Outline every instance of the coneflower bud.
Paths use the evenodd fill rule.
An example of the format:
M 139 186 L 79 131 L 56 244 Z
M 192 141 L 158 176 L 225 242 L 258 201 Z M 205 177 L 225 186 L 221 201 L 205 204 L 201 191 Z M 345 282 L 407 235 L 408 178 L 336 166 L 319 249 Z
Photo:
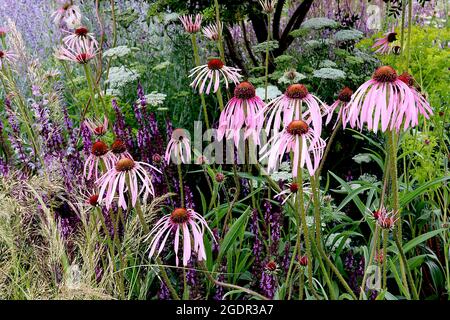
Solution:
M 97 194 L 93 194 L 95 195 L 90 196 L 88 201 L 90 205 L 95 207 L 96 206 L 98 205 L 98 201 L 99 195 Z
M 298 189 L 298 184 L 296 183 L 292 183 L 289 188 L 292 193 L 296 193 L 297 192 L 299 188 Z
M 152 157 L 152 159 L 153 163 L 157 164 L 161 163 L 162 159 L 161 155 L 157 154 L 154 154 Z
M 392 51 L 395 55 L 399 55 L 401 52 L 401 47 L 397 45 L 392 47 Z
M 225 175 L 223 173 L 219 172 L 217 174 L 216 172 L 215 178 L 216 182 L 220 183 L 224 181 L 225 179 Z
M 272 260 L 268 262 L 265 267 L 265 270 L 270 273 L 275 273 L 277 271 L 278 267 L 277 263 L 274 261 Z
M 375 256 L 375 262 L 379 264 L 382 264 L 384 261 L 384 255 L 382 251 L 378 251 Z
M 299 264 L 304 267 L 308 265 L 308 257 L 306 255 L 302 255 L 299 259 Z

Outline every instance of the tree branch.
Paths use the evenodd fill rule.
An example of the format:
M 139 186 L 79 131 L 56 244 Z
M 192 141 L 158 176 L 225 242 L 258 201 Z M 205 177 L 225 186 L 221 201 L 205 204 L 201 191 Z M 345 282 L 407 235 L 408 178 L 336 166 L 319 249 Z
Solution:
M 275 40 L 279 40 L 280 38 L 279 31 L 281 16 L 285 2 L 285 0 L 279 0 L 276 7 L 273 19 L 273 39 Z

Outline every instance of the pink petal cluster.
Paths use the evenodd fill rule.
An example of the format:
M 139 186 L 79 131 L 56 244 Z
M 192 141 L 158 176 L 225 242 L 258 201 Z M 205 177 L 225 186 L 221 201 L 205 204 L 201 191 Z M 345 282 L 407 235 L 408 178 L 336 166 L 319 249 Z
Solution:
M 82 40 L 84 41 L 75 42 L 75 47 L 62 46 L 58 48 L 55 54 L 55 57 L 60 60 L 64 60 L 80 64 L 86 64 L 97 55 L 98 51 L 96 48 L 95 43 L 92 41 Z
M 266 114 L 266 134 L 273 132 L 274 136 L 278 134 L 281 128 L 287 127 L 292 121 L 302 119 L 309 122 L 311 120 L 312 127 L 318 136 L 320 136 L 322 128 L 322 116 L 328 113 L 328 107 L 320 99 L 308 92 L 307 88 L 301 84 L 294 84 L 289 86 L 284 94 L 274 99 L 261 111 Z
M 178 17 L 181 22 L 186 32 L 191 33 L 195 33 L 199 31 L 201 27 L 202 17 L 201 13 L 194 16 L 192 15 L 185 15 Z
M 194 79 L 190 85 L 195 89 L 199 88 L 199 92 L 200 94 L 204 93 L 209 94 L 211 90 L 214 94 L 218 89 L 222 78 L 225 82 L 226 88 L 228 88 L 230 81 L 237 85 L 240 81 L 241 76 L 240 73 L 240 69 L 232 67 L 225 66 L 223 62 L 219 59 L 210 59 L 206 65 L 197 66 L 191 70 L 189 77 Z M 206 87 L 206 84 L 209 79 L 209 83 Z
M 378 38 L 375 42 L 372 48 L 376 48 L 378 49 L 374 53 L 387 54 L 391 51 L 392 47 L 391 48 L 392 43 L 397 40 L 396 39 L 397 33 L 395 32 L 393 27 L 392 30 L 384 35 L 382 38 Z
M 167 146 L 165 154 L 165 160 L 168 165 L 171 160 L 171 156 L 174 164 L 181 164 L 179 163 L 189 164 L 191 161 L 191 149 L 189 136 L 187 131 L 183 129 L 175 129 L 172 134 L 171 138 Z
M 130 203 L 133 208 L 136 204 L 138 197 L 143 194 L 143 200 L 146 201 L 149 195 L 154 196 L 154 189 L 151 177 L 148 170 L 145 167 L 161 172 L 156 168 L 147 163 L 135 161 L 130 158 L 122 158 L 118 160 L 114 157 L 115 162 L 113 166 L 95 182 L 100 188 L 98 199 L 99 204 L 104 201 L 108 210 L 111 206 L 113 201 L 118 196 L 118 206 L 122 207 L 125 211 L 127 208 L 127 203 L 125 195 L 129 190 L 131 196 Z M 141 188 L 138 184 L 142 184 Z
M 260 131 L 263 125 L 264 118 L 261 112 L 263 107 L 265 106 L 264 102 L 256 95 L 254 86 L 248 82 L 242 82 L 234 89 L 234 97 L 229 101 L 220 115 L 218 131 L 217 132 L 219 142 L 226 136 L 227 139 L 234 139 L 235 146 L 238 148 L 241 136 L 241 130 L 244 130 L 243 139 L 244 141 L 251 137 L 255 145 L 259 144 L 259 137 Z
M 292 152 L 293 154 L 292 164 L 293 172 L 293 177 L 297 177 L 298 171 L 306 165 L 307 168 L 310 175 L 313 176 L 320 163 L 326 143 L 314 130 L 310 130 L 309 126 L 304 120 L 294 120 L 280 133 L 272 137 L 265 146 L 261 150 L 262 155 L 261 160 L 268 158 L 268 166 L 267 168 L 269 173 L 276 169 L 281 162 L 285 154 Z
M 376 70 L 372 78 L 357 89 L 348 105 L 349 110 L 348 117 L 343 123 L 344 127 L 349 123 L 351 127 L 357 126 L 361 129 L 364 124 L 367 123 L 367 129 L 376 133 L 380 125 L 382 133 L 388 129 L 399 131 L 402 125 L 404 130 L 417 125 L 419 112 L 428 119 L 432 111 L 427 101 L 421 96 L 417 94 L 416 90 L 401 80 L 397 75 L 396 71 L 391 66 L 382 66 Z
M 182 258 L 183 266 L 187 265 L 191 258 L 192 252 L 196 253 L 198 261 L 202 261 L 206 260 L 206 253 L 203 238 L 206 229 L 214 239 L 214 235 L 203 217 L 192 209 L 177 208 L 170 214 L 164 216 L 157 222 L 149 234 L 146 240 L 151 239 L 149 247 L 149 258 L 154 255 L 158 256 L 164 248 L 170 235 L 174 235 L 174 249 L 177 267 L 179 263 L 178 253 L 179 249 L 181 233 L 183 238 L 183 254 Z
M 342 119 L 342 122 L 345 123 L 348 121 L 348 115 L 349 111 L 348 102 L 350 102 L 353 92 L 350 88 L 346 87 L 342 89 L 338 96 L 338 100 L 336 100 L 330 107 L 329 105 L 328 114 L 325 122 L 326 126 L 331 120 L 334 112 L 339 106 L 339 109 L 337 119 Z M 338 120 L 334 123 L 333 129 L 335 128 L 338 122 Z
M 217 41 L 219 38 L 219 36 L 222 31 L 222 23 L 219 22 L 217 25 L 217 23 L 213 23 L 208 25 L 203 28 L 203 32 L 204 36 L 210 40 Z

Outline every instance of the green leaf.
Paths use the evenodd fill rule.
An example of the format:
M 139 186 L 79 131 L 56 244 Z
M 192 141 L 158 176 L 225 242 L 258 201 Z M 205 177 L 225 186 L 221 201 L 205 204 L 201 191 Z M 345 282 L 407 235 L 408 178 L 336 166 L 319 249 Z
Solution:
M 222 261 L 221 260 L 224 254 L 226 254 L 233 244 L 239 235 L 244 233 L 245 229 L 250 213 L 251 211 L 249 206 L 245 211 L 233 224 L 225 236 L 223 241 L 220 246 L 220 250 L 218 256 L 218 261 Z
M 404 207 L 408 204 L 418 196 L 425 192 L 431 187 L 437 184 L 440 184 L 450 179 L 450 176 L 446 176 L 430 181 L 429 181 L 416 188 L 415 190 L 407 192 L 405 195 L 400 198 L 400 207 Z

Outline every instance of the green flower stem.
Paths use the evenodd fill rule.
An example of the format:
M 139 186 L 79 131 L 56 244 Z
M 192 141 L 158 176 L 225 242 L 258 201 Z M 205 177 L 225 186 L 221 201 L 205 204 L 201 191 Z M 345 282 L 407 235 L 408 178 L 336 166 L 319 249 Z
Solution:
M 181 199 L 180 200 L 181 207 L 184 208 L 185 206 L 184 189 L 183 182 L 183 178 L 182 173 L 181 164 L 177 164 L 177 168 L 179 180 L 179 184 L 180 196 Z
M 369 259 L 365 268 L 363 277 L 361 285 L 361 289 L 359 299 L 361 300 L 364 294 L 367 276 L 368 275 L 367 271 L 371 264 L 374 259 L 375 253 L 377 246 L 379 235 L 379 227 L 380 226 L 376 225 L 374 235 L 372 241 L 372 247 L 370 253 Z
M 408 28 L 407 47 L 407 51 L 406 70 L 408 70 L 410 65 L 411 49 L 410 51 L 411 43 L 412 23 L 413 8 L 412 4 L 412 0 L 409 0 L 408 3 L 409 12 L 408 15 Z
M 338 122 L 333 130 L 331 135 L 327 142 L 325 150 L 319 166 L 316 172 L 315 177 L 318 179 L 320 176 L 326 159 L 328 155 L 338 130 L 341 128 L 342 124 L 342 118 L 339 118 Z
M 156 257 L 155 259 L 158 265 L 159 265 L 159 269 L 161 274 L 161 276 L 168 289 L 171 294 L 173 299 L 176 300 L 180 300 L 180 298 L 176 291 L 172 285 L 170 280 L 164 268 L 164 265 L 160 257 Z
M 388 240 L 389 232 L 386 228 L 382 233 L 383 241 L 383 261 L 382 265 L 383 271 L 382 285 L 382 289 L 385 290 L 387 289 L 387 252 Z
M 299 300 L 303 300 L 304 287 L 305 269 L 304 267 L 300 267 L 299 274 Z
M 210 272 L 207 268 L 204 262 L 205 261 L 200 261 L 198 262 L 200 266 L 205 272 L 206 277 L 211 281 L 214 285 L 241 291 L 258 298 L 262 300 L 269 300 L 268 298 L 250 289 L 236 285 L 223 282 L 217 280 L 212 276 Z
M 193 49 L 195 65 L 198 66 L 200 65 L 200 57 L 198 52 L 198 48 L 196 38 L 196 34 L 192 32 L 191 36 L 191 40 Z M 208 116 L 206 103 L 205 98 L 203 93 L 201 93 L 200 96 L 202 107 L 203 109 L 204 119 L 207 129 L 210 129 L 209 119 Z
M 220 111 L 223 111 L 224 107 L 223 97 L 222 94 L 220 86 L 219 87 L 216 93 L 217 98 L 219 106 Z
M 268 81 L 269 63 L 269 42 L 271 38 L 271 28 L 270 30 L 271 22 L 271 14 L 268 14 L 268 31 L 266 48 L 265 67 L 265 97 L 264 101 L 267 102 L 268 90 Z
M 303 229 L 303 235 L 308 262 L 307 268 L 308 276 L 308 286 L 312 294 L 318 299 L 319 298 L 313 286 L 313 277 L 312 265 L 313 263 L 311 251 L 311 245 L 309 236 L 309 232 L 306 219 L 306 215 L 304 203 L 303 179 L 302 174 L 302 168 L 300 165 L 301 156 L 298 161 L 299 161 L 296 165 L 298 166 L 297 173 L 297 179 L 298 189 L 296 199 L 297 215 L 298 219 L 297 221 L 301 220 L 301 225 Z M 303 147 L 301 139 L 298 152 L 302 155 L 302 149 Z M 300 228 L 300 224 L 298 224 L 297 228 Z
M 220 9 L 219 5 L 218 0 L 214 0 L 215 13 L 216 23 L 218 27 L 218 41 L 217 39 L 219 51 L 222 62 L 226 63 L 225 62 L 225 57 L 223 44 L 222 35 L 222 31 L 220 27 L 219 27 L 221 23 L 220 20 Z
M 95 100 L 95 90 L 93 82 L 90 68 L 87 64 L 83 64 L 83 66 L 88 84 L 89 89 L 90 91 L 91 99 L 94 109 L 96 116 L 99 116 L 100 114 L 97 104 Z

